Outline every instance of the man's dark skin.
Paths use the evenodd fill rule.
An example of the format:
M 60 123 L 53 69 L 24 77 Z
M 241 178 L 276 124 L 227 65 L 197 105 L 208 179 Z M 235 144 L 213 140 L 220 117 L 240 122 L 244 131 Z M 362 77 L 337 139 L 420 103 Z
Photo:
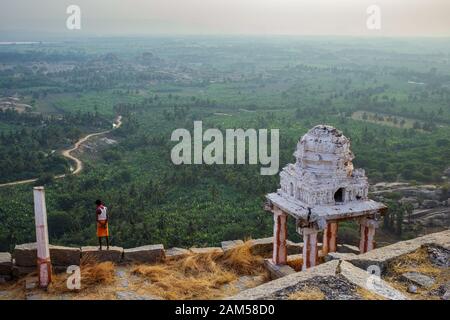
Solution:
M 109 250 L 109 234 L 107 228 L 108 230 L 108 219 L 104 220 L 99 220 L 99 216 L 101 215 L 102 211 L 100 210 L 100 206 L 102 206 L 104 204 L 100 201 L 102 200 L 97 200 L 96 203 L 97 207 L 96 211 L 97 219 L 97 233 L 99 242 L 99 250 L 102 250 L 102 237 L 104 237 L 106 238 L 107 250 Z M 107 235 L 105 236 L 100 236 L 98 233 L 99 233 L 99 229 L 105 229 Z

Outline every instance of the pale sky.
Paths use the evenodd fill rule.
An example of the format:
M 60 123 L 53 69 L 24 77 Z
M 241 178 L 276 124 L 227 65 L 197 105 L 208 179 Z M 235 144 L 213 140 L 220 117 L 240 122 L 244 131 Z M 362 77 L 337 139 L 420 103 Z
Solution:
M 450 0 L 69 0 L 0 0 L 0 33 L 5 34 L 12 31 L 66 33 L 66 8 L 73 3 L 81 8 L 81 31 L 70 31 L 90 35 L 119 35 L 134 34 L 138 35 L 167 34 L 196 34 L 285 35 L 342 35 L 359 36 L 363 35 L 390 36 L 450 36 Z M 381 31 L 369 31 L 366 26 L 367 15 L 366 10 L 373 3 L 381 7 Z

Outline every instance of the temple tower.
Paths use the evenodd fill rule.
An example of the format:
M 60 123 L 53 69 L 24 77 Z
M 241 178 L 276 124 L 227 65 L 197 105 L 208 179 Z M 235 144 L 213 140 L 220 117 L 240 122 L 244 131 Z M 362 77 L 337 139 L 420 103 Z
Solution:
M 294 217 L 297 231 L 303 235 L 304 242 L 303 251 L 303 269 L 317 265 L 318 252 L 317 241 L 318 233 L 323 231 L 323 240 L 322 253 L 335 252 L 337 247 L 337 234 L 339 221 L 354 219 L 359 222 L 361 238 L 360 245 L 360 251 L 364 253 L 374 248 L 374 236 L 380 216 L 385 213 L 387 208 L 384 204 L 373 201 L 368 198 L 368 181 L 363 169 L 355 169 L 352 162 L 354 156 L 350 149 L 350 140 L 344 136 L 342 132 L 330 126 L 318 125 L 307 132 L 299 141 L 294 155 L 296 160 L 295 164 L 288 164 L 280 174 L 280 187 L 276 193 L 271 193 L 266 196 L 268 201 L 267 207 L 274 215 L 274 240 L 273 263 L 279 265 L 287 262 L 286 237 L 286 225 L 288 216 Z

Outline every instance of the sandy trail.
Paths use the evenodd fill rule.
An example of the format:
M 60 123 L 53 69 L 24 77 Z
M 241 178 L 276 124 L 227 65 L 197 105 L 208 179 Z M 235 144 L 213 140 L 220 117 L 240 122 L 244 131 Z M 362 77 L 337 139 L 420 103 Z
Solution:
M 87 141 L 93 137 L 103 135 L 108 133 L 118 128 L 122 125 L 122 116 L 118 116 L 114 122 L 112 129 L 96 133 L 89 134 L 77 141 L 73 147 L 62 151 L 62 156 L 74 162 L 75 164 L 75 169 L 69 174 L 63 174 L 55 176 L 54 179 L 60 179 L 65 177 L 68 175 L 76 175 L 80 173 L 83 169 L 83 162 L 79 159 L 71 155 L 71 153 L 79 149 L 83 143 Z M 0 188 L 3 187 L 17 185 L 26 184 L 36 182 L 38 178 L 22 180 L 1 184 L 0 183 Z

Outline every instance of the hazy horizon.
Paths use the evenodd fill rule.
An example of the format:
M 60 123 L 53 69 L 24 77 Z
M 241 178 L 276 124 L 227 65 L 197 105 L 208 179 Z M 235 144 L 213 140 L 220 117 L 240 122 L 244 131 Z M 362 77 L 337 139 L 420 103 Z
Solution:
M 450 1 L 444 0 L 343 0 L 338 3 L 334 0 L 185 0 L 133 0 L 123 1 L 115 0 L 77 1 L 43 0 L 38 4 L 23 0 L 17 0 L 12 3 L 0 3 L 0 40 L 6 41 L 15 36 L 32 40 L 51 35 L 74 37 L 87 36 L 211 35 L 288 36 L 351 36 L 364 37 L 368 36 L 383 37 L 450 37 Z M 81 9 L 81 30 L 70 31 L 66 28 L 67 6 L 77 4 Z M 366 23 L 368 17 L 367 8 L 375 3 L 381 10 L 381 30 L 367 30 Z

